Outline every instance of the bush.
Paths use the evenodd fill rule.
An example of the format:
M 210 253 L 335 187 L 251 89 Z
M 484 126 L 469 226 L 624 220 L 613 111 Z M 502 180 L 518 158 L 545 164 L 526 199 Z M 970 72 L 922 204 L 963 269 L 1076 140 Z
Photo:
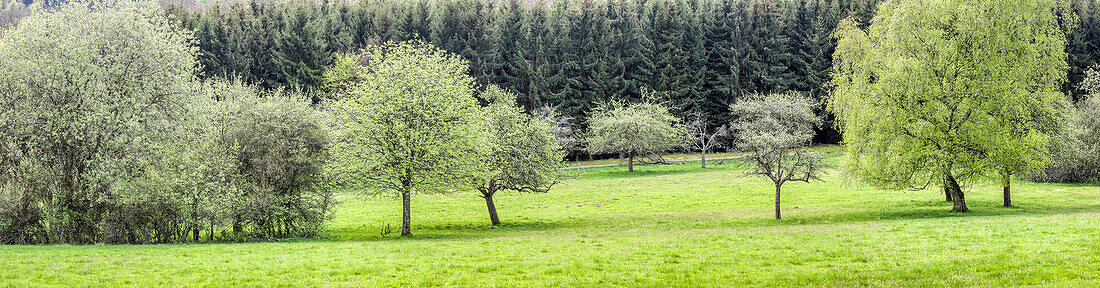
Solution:
M 190 125 L 181 130 L 176 156 L 170 156 L 176 169 L 167 173 L 173 178 L 161 182 L 172 183 L 171 187 L 162 187 L 159 191 L 168 191 L 169 196 L 164 198 L 180 211 L 177 215 L 184 236 L 190 235 L 191 241 L 199 241 L 202 234 L 212 241 L 220 230 L 222 240 L 317 235 L 332 205 L 331 193 L 325 188 L 321 169 L 329 159 L 327 117 L 311 106 L 309 98 L 300 93 L 268 92 L 236 82 L 216 80 L 205 84 L 201 94 L 190 106 L 191 114 Z
M 1079 183 L 1100 181 L 1100 119 L 1096 116 L 1100 114 L 1100 95 L 1094 94 L 1079 103 L 1077 108 L 1068 120 L 1065 129 L 1053 142 L 1052 155 L 1054 155 L 1053 164 L 1044 171 L 1036 180 L 1046 182 Z
M 310 98 L 298 93 L 273 92 L 262 95 L 244 94 L 221 100 L 230 115 L 235 115 L 223 136 L 225 146 L 236 146 L 236 171 L 240 178 L 243 201 L 233 215 L 237 232 L 246 227 L 252 237 L 312 236 L 318 233 L 332 204 L 331 194 L 323 185 L 323 169 L 329 158 L 328 148 L 330 140 L 325 115 L 310 106 Z
M 65 5 L 52 12 L 36 14 L 25 19 L 15 28 L 0 34 L 0 129 L 0 217 L 1 241 L 7 243 L 88 243 L 105 241 L 103 228 L 113 221 L 122 200 L 129 198 L 140 179 L 161 165 L 159 154 L 186 113 L 182 108 L 195 80 L 196 62 L 189 34 L 170 24 L 155 2 L 108 1 Z

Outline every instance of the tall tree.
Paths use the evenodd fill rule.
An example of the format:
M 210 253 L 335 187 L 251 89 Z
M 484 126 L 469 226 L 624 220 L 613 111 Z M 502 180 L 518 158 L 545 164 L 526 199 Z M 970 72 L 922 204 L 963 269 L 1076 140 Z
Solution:
M 180 123 L 185 112 L 182 108 L 194 83 L 197 64 L 189 33 L 170 22 L 154 1 L 134 2 L 120 1 L 61 5 L 56 12 L 37 14 L 24 19 L 12 30 L 0 34 L 0 89 L 0 150 L 0 194 L 5 199 L 19 198 L 23 206 L 36 207 L 16 222 L 23 227 L 0 227 L 3 231 L 15 229 L 20 237 L 1 239 L 5 242 L 28 243 L 102 243 L 106 220 L 124 204 L 120 201 L 141 193 L 134 189 L 147 172 L 162 163 L 159 156 L 175 126 Z
M 478 150 L 483 146 L 483 118 L 474 96 L 474 79 L 468 75 L 467 63 L 459 57 L 419 41 L 409 41 L 368 48 L 364 52 L 365 64 L 359 71 L 361 80 L 346 97 L 337 98 L 330 104 L 336 120 L 335 164 L 333 168 L 339 179 L 350 185 L 362 186 L 376 193 L 396 193 L 403 199 L 402 236 L 411 235 L 411 197 L 413 193 L 445 193 L 469 185 L 469 176 L 476 171 Z
M 838 44 L 829 107 L 838 117 L 849 152 L 845 158 L 848 171 L 869 183 L 884 187 L 924 187 L 942 180 L 953 202 L 952 212 L 969 211 L 959 184 L 993 169 L 997 151 L 1010 150 L 1026 151 L 1030 147 L 1046 147 L 1043 124 L 1059 117 L 1068 102 L 1059 89 L 1066 76 L 1065 36 L 1059 24 L 1058 1 L 998 1 L 954 0 L 950 1 L 885 1 L 879 8 L 869 27 L 864 30 L 852 19 L 845 20 L 837 30 Z M 1006 123 L 1021 124 L 1021 129 L 1006 127 Z

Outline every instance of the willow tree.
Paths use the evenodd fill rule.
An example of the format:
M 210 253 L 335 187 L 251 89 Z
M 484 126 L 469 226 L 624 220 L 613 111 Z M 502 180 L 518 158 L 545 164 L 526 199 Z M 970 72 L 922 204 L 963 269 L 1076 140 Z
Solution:
M 849 152 L 846 157 L 847 170 L 867 182 L 882 187 L 922 188 L 943 182 L 953 203 L 952 211 L 968 211 L 960 184 L 999 168 L 1002 159 L 1021 154 L 1004 152 L 1045 150 L 1050 119 L 1057 119 L 1068 102 L 1059 90 L 1066 77 L 1065 37 L 1060 23 L 1066 19 L 1057 0 L 927 0 L 905 1 L 892 0 L 881 3 L 869 27 L 861 30 L 854 19 L 843 20 L 834 35 L 838 39 L 828 109 L 836 114 Z
M 332 150 L 335 159 L 331 170 L 340 181 L 354 187 L 362 187 L 371 192 L 397 194 L 403 199 L 402 236 L 411 235 L 411 197 L 413 193 L 446 193 L 468 188 L 470 176 L 478 170 L 477 157 L 483 147 L 483 117 L 474 95 L 474 79 L 468 75 L 466 62 L 459 57 L 422 42 L 411 41 L 367 48 L 357 59 L 362 59 L 355 75 L 360 80 L 350 85 L 346 93 L 338 94 L 329 106 L 335 117 L 335 145 Z M 345 72 L 330 75 L 350 75 Z
M 533 193 L 545 193 L 555 184 L 561 181 L 565 175 L 561 168 L 565 153 L 553 131 L 555 127 L 554 119 L 528 115 L 516 103 L 516 95 L 494 85 L 491 85 L 480 95 L 490 103 L 485 109 L 487 117 L 486 121 L 487 147 L 480 156 L 482 170 L 474 176 L 474 186 L 481 194 L 486 203 L 492 224 L 499 226 L 500 222 L 493 197 L 498 191 L 511 191 Z

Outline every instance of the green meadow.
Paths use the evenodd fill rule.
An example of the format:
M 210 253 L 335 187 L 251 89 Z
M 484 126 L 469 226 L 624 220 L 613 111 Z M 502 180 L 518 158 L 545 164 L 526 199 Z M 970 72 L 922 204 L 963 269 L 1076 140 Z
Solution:
M 1019 286 L 1100 287 L 1100 185 L 1041 184 L 1016 180 L 1013 209 L 1001 207 L 1000 188 L 992 180 L 965 187 L 971 213 L 949 213 L 951 205 L 938 190 L 910 191 L 879 190 L 847 180 L 834 169 L 822 182 L 784 185 L 782 221 L 772 219 L 773 189 L 769 180 L 744 176 L 744 168 L 729 160 L 723 165 L 702 169 L 696 161 L 664 165 L 641 165 L 631 174 L 622 166 L 578 169 L 579 178 L 556 186 L 547 194 L 501 194 L 496 200 L 503 226 L 490 226 L 483 200 L 473 193 L 413 196 L 413 237 L 400 238 L 397 232 L 383 235 L 386 224 L 400 230 L 400 200 L 346 191 L 324 237 L 263 242 L 171 245 L 0 246 L 0 287 L 138 286 L 143 287 L 264 287 L 432 286 L 487 287 L 548 286 L 583 287 L 878 286 L 897 287 Z

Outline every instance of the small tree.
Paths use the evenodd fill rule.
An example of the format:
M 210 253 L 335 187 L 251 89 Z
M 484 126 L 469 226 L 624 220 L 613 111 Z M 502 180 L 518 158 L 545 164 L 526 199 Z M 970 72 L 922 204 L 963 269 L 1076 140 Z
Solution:
M 618 103 L 600 106 L 589 119 L 589 129 L 586 139 L 588 152 L 592 154 L 607 153 L 619 153 L 628 157 L 628 171 L 633 172 L 633 165 L 635 157 L 652 153 L 660 153 L 673 149 L 682 145 L 684 138 L 684 131 L 679 119 L 671 114 L 666 106 L 650 102 L 625 105 Z
M 805 148 L 809 145 L 814 133 L 814 129 L 822 123 L 822 119 L 813 112 L 817 103 L 800 93 L 783 93 L 767 95 L 755 94 L 740 100 L 730 106 L 735 122 L 730 126 L 739 150 L 746 152 L 745 160 L 755 168 L 748 173 L 769 178 L 775 186 L 775 218 L 781 220 L 780 205 L 781 188 L 784 183 L 792 181 L 808 182 L 812 180 L 819 180 L 818 176 L 821 172 L 819 164 L 820 158 L 819 154 L 806 152 Z
M 701 153 L 701 167 L 706 169 L 706 155 L 709 150 L 723 146 L 719 139 L 729 132 L 725 125 L 712 130 L 708 126 L 708 121 L 701 112 L 694 112 L 686 125 L 688 137 L 687 141 L 692 149 Z
M 575 129 L 575 124 L 573 123 L 574 117 L 560 114 L 553 106 L 546 105 L 532 112 L 534 117 L 549 120 L 551 125 L 551 132 L 554 136 L 562 149 L 567 152 L 572 151 L 581 145 L 581 140 Z
M 358 71 L 360 80 L 345 97 L 339 97 L 331 102 L 330 108 L 335 117 L 336 143 L 332 150 L 336 157 L 331 170 L 343 184 L 364 187 L 368 191 L 378 193 L 391 192 L 401 196 L 403 205 L 402 236 L 411 235 L 411 194 L 416 193 L 445 193 L 468 187 L 470 176 L 476 171 L 478 150 L 482 148 L 483 118 L 473 94 L 475 80 L 467 74 L 468 66 L 461 58 L 422 42 L 410 41 L 371 47 L 364 51 L 362 66 Z
M 480 95 L 491 103 L 485 108 L 487 116 L 486 126 L 488 149 L 482 150 L 483 171 L 474 177 L 474 185 L 486 202 L 492 225 L 500 224 L 493 197 L 497 192 L 507 190 L 520 192 L 541 193 L 547 192 L 551 186 L 559 182 L 564 174 L 560 168 L 565 155 L 560 144 L 553 133 L 554 126 L 551 118 L 533 117 L 524 113 L 515 103 L 516 95 L 491 84 L 488 89 Z

